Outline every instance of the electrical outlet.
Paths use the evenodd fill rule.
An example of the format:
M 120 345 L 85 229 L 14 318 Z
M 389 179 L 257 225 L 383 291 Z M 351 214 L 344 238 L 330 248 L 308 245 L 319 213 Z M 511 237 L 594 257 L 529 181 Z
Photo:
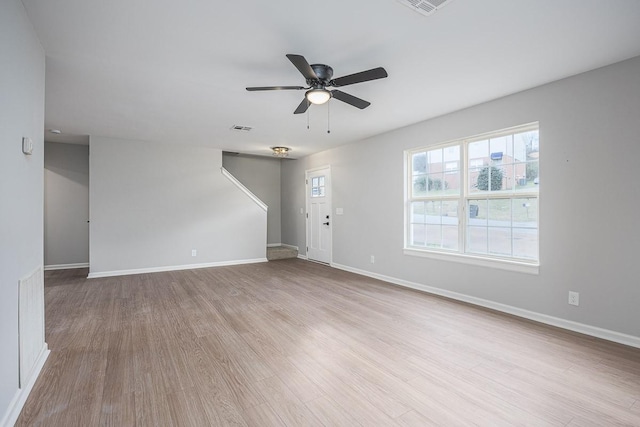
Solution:
M 197 255 L 197 251 L 196 249 L 192 249 L 191 254 L 192 257 L 196 257 Z
M 579 293 L 574 291 L 569 291 L 568 299 L 568 303 L 571 305 L 579 306 Z
M 373 265 L 375 263 L 375 259 L 374 255 L 371 255 L 370 257 L 370 261 Z

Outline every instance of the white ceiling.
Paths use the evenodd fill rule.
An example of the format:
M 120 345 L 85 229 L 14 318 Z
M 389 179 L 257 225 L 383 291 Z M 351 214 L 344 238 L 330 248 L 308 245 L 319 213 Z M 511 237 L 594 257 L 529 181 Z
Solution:
M 95 135 L 162 142 L 204 144 L 230 151 L 269 155 L 269 146 L 282 145 L 293 147 L 292 157 L 299 157 L 387 131 L 602 66 L 640 55 L 640 0 L 455 0 L 427 18 L 392 0 L 269 0 L 222 1 L 208 0 L 22 0 L 46 52 L 46 128 L 60 129 L 65 135 Z M 329 101 L 331 134 L 327 134 L 327 105 L 310 107 L 309 114 L 292 115 L 303 97 L 303 91 L 247 92 L 245 86 L 305 85 L 304 79 L 284 55 L 290 53 L 304 55 L 309 62 L 332 65 L 336 77 L 383 65 L 390 77 L 340 89 L 373 103 L 363 111 L 336 100 Z M 229 130 L 232 125 L 252 126 L 250 133 Z

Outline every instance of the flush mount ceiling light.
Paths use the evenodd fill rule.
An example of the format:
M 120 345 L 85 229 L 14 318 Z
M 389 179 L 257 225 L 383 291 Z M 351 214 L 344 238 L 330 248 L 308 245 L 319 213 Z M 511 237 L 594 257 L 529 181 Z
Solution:
M 271 148 L 273 152 L 273 156 L 284 158 L 287 157 L 290 150 L 290 148 L 281 146 L 277 146 L 275 147 L 271 147 Z
M 58 129 L 49 129 L 49 132 L 53 134 L 61 134 L 61 131 Z
M 311 103 L 318 105 L 326 103 L 331 97 L 331 93 L 327 90 L 323 88 L 317 88 L 309 90 L 305 94 L 306 99 Z

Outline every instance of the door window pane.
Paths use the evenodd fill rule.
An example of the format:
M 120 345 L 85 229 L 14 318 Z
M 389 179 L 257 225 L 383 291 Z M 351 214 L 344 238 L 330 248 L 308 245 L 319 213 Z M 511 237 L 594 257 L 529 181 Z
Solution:
M 325 177 L 323 176 L 319 176 L 317 177 L 313 177 L 311 180 L 311 197 L 324 197 L 325 193 Z

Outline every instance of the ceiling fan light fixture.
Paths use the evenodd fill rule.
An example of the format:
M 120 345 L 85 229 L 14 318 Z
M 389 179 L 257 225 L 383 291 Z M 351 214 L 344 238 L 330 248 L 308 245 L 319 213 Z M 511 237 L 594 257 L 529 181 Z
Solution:
M 271 147 L 274 156 L 282 158 L 288 157 L 290 149 L 290 148 L 282 146 L 274 146 L 276 147 Z
M 331 93 L 327 90 L 322 88 L 312 89 L 306 92 L 305 97 L 310 103 L 318 105 L 326 103 L 331 97 Z

